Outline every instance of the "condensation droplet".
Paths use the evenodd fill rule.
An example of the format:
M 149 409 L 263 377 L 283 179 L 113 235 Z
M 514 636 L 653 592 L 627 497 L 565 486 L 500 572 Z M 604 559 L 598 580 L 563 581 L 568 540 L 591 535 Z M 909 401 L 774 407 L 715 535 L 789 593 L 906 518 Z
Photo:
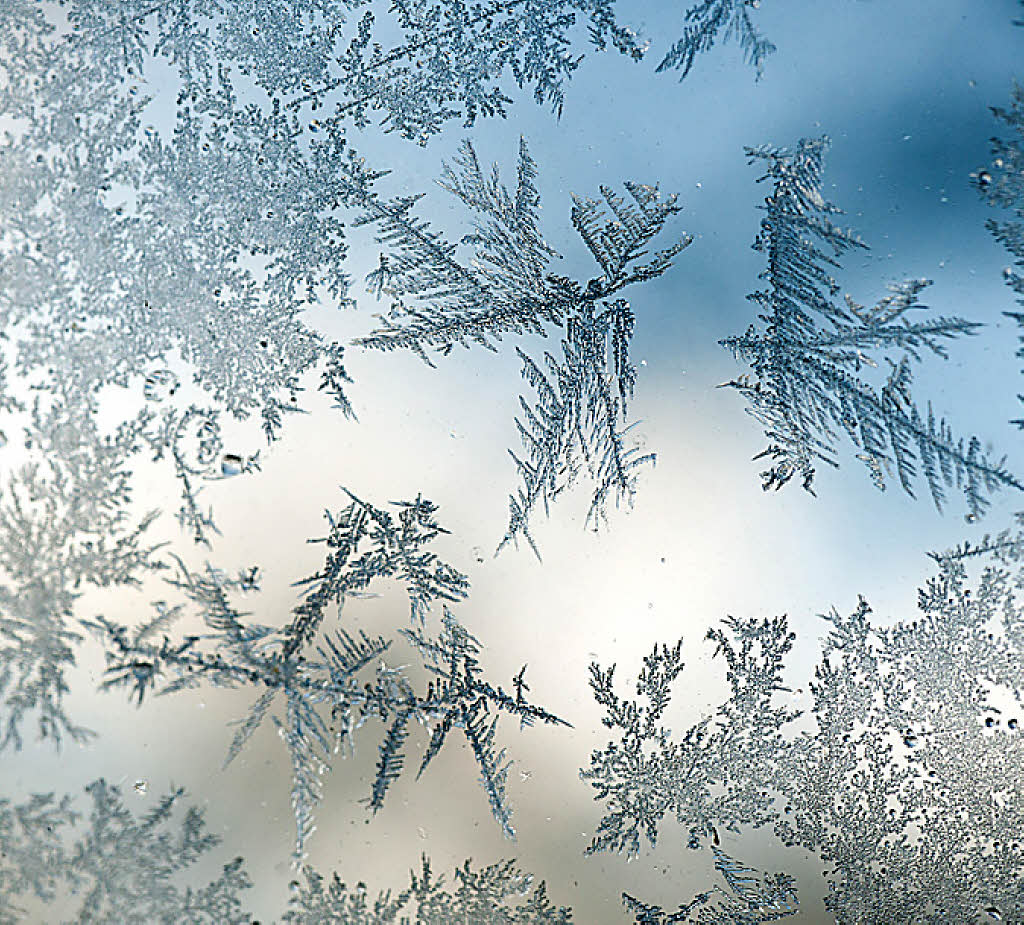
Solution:
M 148 791 L 148 781 L 141 779 L 134 782 L 133 788 L 136 794 L 140 795 L 145 795 Z
M 233 453 L 228 453 L 223 456 L 221 463 L 221 472 L 223 476 L 228 477 L 238 475 L 243 471 L 243 462 L 241 456 Z

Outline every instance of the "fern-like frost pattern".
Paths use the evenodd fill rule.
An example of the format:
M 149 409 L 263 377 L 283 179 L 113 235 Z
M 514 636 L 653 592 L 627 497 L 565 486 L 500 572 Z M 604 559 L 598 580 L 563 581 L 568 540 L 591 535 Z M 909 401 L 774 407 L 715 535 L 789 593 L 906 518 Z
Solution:
M 381 242 L 391 247 L 369 279 L 373 288 L 395 300 L 377 331 L 355 341 L 360 346 L 383 350 L 410 349 L 430 364 L 431 352 L 448 355 L 455 346 L 479 345 L 492 349 L 504 334 L 546 335 L 548 328 L 562 329 L 561 357 L 547 351 L 539 362 L 518 346 L 524 378 L 536 394 L 533 403 L 521 397 L 522 416 L 516 420 L 524 451 L 513 456 L 522 484 L 510 498 L 509 524 L 499 548 L 524 538 L 539 557 L 529 525 L 536 508 L 544 510 L 585 472 L 593 488 L 587 521 L 596 526 L 606 519 L 609 505 L 632 502 L 638 468 L 655 459 L 629 442 L 626 405 L 632 397 L 637 372 L 628 355 L 636 319 L 628 301 L 618 295 L 625 287 L 659 278 L 691 240 L 689 236 L 647 257 L 646 247 L 680 208 L 674 196 L 662 197 L 657 188 L 627 181 L 625 196 L 603 186 L 600 201 L 573 196 L 571 223 L 603 272 L 584 283 L 550 272 L 549 263 L 557 255 L 545 242 L 539 227 L 540 198 L 535 183 L 538 168 L 521 140 L 515 191 L 503 187 L 497 168 L 485 173 L 471 144 L 466 141 L 453 165 L 446 166 L 441 184 L 479 215 L 473 231 L 462 240 L 476 251 L 471 265 L 458 261 L 457 247 L 412 214 L 415 198 L 402 199 L 382 215 L 377 209 L 366 214 L 379 223 Z
M 971 520 L 983 515 L 992 493 L 1003 487 L 1024 488 L 1005 467 L 1003 459 L 990 459 L 977 436 L 957 437 L 944 419 L 936 416 L 930 404 L 922 411 L 911 398 L 912 367 L 926 352 L 945 358 L 947 340 L 972 333 L 979 325 L 954 316 L 918 321 L 910 313 L 925 308 L 916 300 L 929 281 L 912 279 L 897 285 L 871 309 L 858 304 L 847 295 L 844 305 L 834 299 L 840 287 L 832 275 L 844 253 L 865 247 L 855 235 L 832 222 L 839 210 L 823 198 L 821 187 L 827 138 L 803 140 L 793 149 L 747 148 L 751 162 L 765 162 L 771 192 L 762 208 L 766 212 L 753 248 L 765 255 L 768 265 L 762 276 L 768 287 L 747 297 L 760 308 L 758 322 L 745 333 L 720 342 L 739 360 L 750 365 L 752 372 L 726 384 L 742 394 L 752 415 L 763 425 L 770 444 L 758 457 L 767 457 L 772 465 L 762 475 L 764 489 L 779 489 L 795 477 L 811 491 L 818 462 L 838 467 L 835 447 L 841 435 L 851 441 L 875 485 L 883 490 L 891 477 L 911 496 L 918 481 L 923 480 L 937 508 L 942 509 L 948 487 L 962 491 Z M 890 367 L 885 382 L 878 389 L 857 374 L 878 365 L 879 358 Z

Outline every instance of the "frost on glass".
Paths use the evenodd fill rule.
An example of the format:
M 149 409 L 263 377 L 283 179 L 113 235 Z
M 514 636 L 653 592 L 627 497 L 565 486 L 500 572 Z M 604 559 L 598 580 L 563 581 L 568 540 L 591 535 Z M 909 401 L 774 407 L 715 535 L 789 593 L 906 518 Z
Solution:
M 330 531 L 322 541 L 329 551 L 321 570 L 301 582 L 302 598 L 283 629 L 249 622 L 233 599 L 258 590 L 258 569 L 246 569 L 234 577 L 208 565 L 204 572 L 192 572 L 180 559 L 170 584 L 202 617 L 208 632 L 172 640 L 166 632 L 187 605 L 158 602 L 152 619 L 131 629 L 101 616 L 83 623 L 105 643 L 107 663 L 104 689 L 123 688 L 141 706 L 150 690 L 164 695 L 201 686 L 254 688 L 259 693 L 246 717 L 239 720 L 224 763 L 231 763 L 270 713 L 292 765 L 292 802 L 297 830 L 295 858 L 301 861 L 322 793 L 321 779 L 341 749 L 352 750 L 356 734 L 369 720 L 378 720 L 383 728 L 375 776 L 367 802 L 374 812 L 381 808 L 388 789 L 405 768 L 407 737 L 418 727 L 429 737 L 416 773 L 422 775 L 456 728 L 469 744 L 493 816 L 508 837 L 515 837 L 505 785 L 511 761 L 494 741 L 501 713 L 516 717 L 523 728 L 536 722 L 568 724 L 526 698 L 525 666 L 514 676 L 510 692 L 486 680 L 479 660 L 480 644 L 458 621 L 448 606 L 466 598 L 469 580 L 426 547 L 444 530 L 435 519 L 435 505 L 423 498 L 393 504 L 390 512 L 350 496 L 350 504 L 335 515 L 327 514 Z M 336 608 L 340 617 L 347 603 L 388 578 L 403 583 L 409 599 L 411 626 L 397 630 L 418 652 L 429 680 L 421 693 L 402 666 L 386 662 L 390 640 L 323 626 L 329 612 Z M 438 602 L 444 610 L 439 629 L 428 629 L 426 616 Z
M 627 894 L 623 896 L 625 907 L 634 913 L 637 925 L 670 925 L 674 923 L 693 923 L 697 925 L 758 925 L 788 918 L 795 914 L 799 906 L 793 878 L 785 874 L 764 875 L 740 863 L 713 845 L 712 850 L 715 860 L 715 868 L 725 883 L 726 889 L 718 885 L 697 895 L 693 900 L 670 913 L 655 905 L 648 905 Z
M 141 817 L 127 808 L 119 788 L 99 778 L 85 788 L 89 801 L 83 814 L 71 795 L 36 794 L 19 803 L 0 798 L 0 923 L 8 924 L 41 919 L 25 918 L 38 913 L 38 902 L 69 904 L 76 912 L 66 922 L 160 923 L 166 925 L 250 925 L 254 919 L 242 909 L 246 890 L 253 886 L 239 857 L 224 865 L 219 876 L 197 887 L 182 884 L 195 878 L 193 867 L 221 840 L 206 830 L 202 812 L 193 806 L 177 821 L 184 790 L 174 789 Z
M 613 0 L 492 0 L 470 4 L 455 0 L 404 0 L 390 5 L 383 29 L 369 0 L 272 0 L 177 0 L 171 3 L 136 0 L 76 0 L 68 17 L 82 30 L 99 37 L 113 60 L 131 63 L 148 51 L 165 57 L 192 82 L 208 82 L 224 59 L 290 110 L 324 111 L 317 124 L 351 124 L 361 129 L 377 119 L 388 130 L 424 144 L 454 117 L 471 126 L 479 116 L 504 116 L 512 101 L 501 88 L 508 77 L 558 113 L 564 102 L 564 85 L 582 61 L 582 47 L 613 48 L 638 61 L 647 48 L 633 30 L 616 19 Z
M 1003 277 L 1006 283 L 1018 296 L 1017 302 L 1024 304 L 1024 275 L 1021 270 L 1024 265 L 1024 168 L 1024 87 L 1015 83 L 1012 93 L 1011 104 L 1008 108 L 992 107 L 993 114 L 1001 123 L 1015 133 L 1008 138 L 994 137 L 991 142 L 993 159 L 990 165 L 972 174 L 972 182 L 982 198 L 992 205 L 1013 212 L 1014 219 L 988 219 L 986 226 L 993 236 L 1009 253 L 1014 262 L 1003 269 Z M 1024 328 L 1024 312 L 1006 312 L 1005 314 Z M 1015 420 L 1018 426 L 1024 429 L 1024 420 Z M 1024 347 L 1018 351 L 1018 357 L 1024 358 Z
M 476 869 L 467 860 L 449 880 L 432 872 L 428 858 L 424 855 L 419 872 L 411 872 L 409 885 L 398 892 L 389 890 L 373 897 L 363 882 L 349 888 L 335 873 L 329 880 L 312 869 L 304 869 L 304 883 L 294 882 L 294 894 L 283 921 L 292 925 L 319 925 L 325 921 L 342 925 L 569 925 L 573 921 L 571 910 L 553 905 L 548 898 L 544 881 L 535 886 L 532 876 L 521 872 L 511 860 Z
M 383 194 L 384 154 L 511 113 L 517 89 L 560 116 L 584 53 L 610 48 L 639 61 L 647 46 L 627 23 L 648 11 L 604 0 L 5 0 L 0 1 L 0 413 L 12 463 L 0 477 L 0 749 L 19 750 L 33 734 L 52 745 L 88 743 L 93 735 L 76 717 L 69 686 L 87 631 L 99 639 L 106 662 L 101 682 L 148 708 L 151 697 L 194 688 L 245 688 L 253 702 L 225 739 L 227 764 L 273 724 L 289 757 L 298 867 L 321 812 L 323 776 L 358 737 L 376 747 L 365 803 L 377 812 L 402 774 L 423 775 L 442 750 L 465 749 L 500 831 L 514 836 L 502 722 L 568 724 L 529 699 L 524 666 L 501 686 L 490 679 L 468 610 L 469 579 L 434 551 L 443 529 L 425 497 L 376 505 L 351 495 L 327 520 L 322 567 L 301 582 L 291 611 L 263 616 L 259 569 L 195 564 L 197 554 L 226 562 L 209 486 L 260 473 L 266 450 L 312 404 L 303 390 L 318 387 L 351 419 L 346 349 L 309 310 L 350 307 L 360 288 L 349 277 L 360 235 L 383 250 L 367 288 L 390 303 L 373 330 L 351 345 L 385 371 L 399 348 L 432 363 L 458 346 L 496 347 L 514 336 L 523 376 L 508 525 L 499 546 L 533 540 L 536 517 L 580 482 L 588 489 L 591 526 L 633 499 L 640 468 L 653 461 L 632 433 L 634 328 L 649 323 L 623 296 L 664 274 L 691 238 L 674 230 L 677 198 L 634 180 L 567 200 L 568 222 L 598 266 L 590 272 L 562 269 L 541 228 L 538 167 L 523 140 L 510 184 L 481 165 L 471 139 L 446 164 L 440 183 L 472 217 L 468 235 L 450 240 L 424 217 L 421 193 Z M 583 773 L 606 810 L 590 849 L 637 854 L 674 817 L 693 847 L 713 854 L 713 882 L 671 911 L 624 893 L 625 910 L 641 925 L 766 923 L 798 915 L 796 877 L 752 869 L 732 855 L 739 835 L 759 826 L 815 855 L 826 869 L 827 909 L 842 923 L 1024 921 L 1019 804 L 1022 538 L 1005 534 L 936 557 L 938 572 L 920 592 L 921 617 L 911 623 L 877 621 L 862 599 L 847 617 L 833 611 L 806 699 L 787 689 L 795 641 L 786 618 L 727 620 L 708 634 L 725 666 L 731 694 L 715 713 L 678 736 L 664 718 L 683 667 L 681 645 L 657 647 L 645 662 L 634 702 L 617 694 L 613 669 L 592 668 L 591 685 L 615 737 Z M 731 381 L 767 434 L 765 488 L 797 480 L 810 491 L 818 464 L 837 465 L 846 439 L 877 485 L 928 491 L 938 507 L 959 490 L 973 522 L 999 487 L 1022 487 L 1000 459 L 910 397 L 913 365 L 979 328 L 971 320 L 918 314 L 925 280 L 899 282 L 871 308 L 837 296 L 841 258 L 863 247 L 823 196 L 824 138 L 746 151 L 769 181 L 756 248 L 767 260 L 753 325 L 723 343 L 750 372 Z M 216 842 L 194 809 L 177 825 L 178 789 L 142 816 L 128 811 L 117 788 L 96 780 L 85 817 L 67 796 L 0 800 L 0 922 L 20 920 L 44 903 L 73 901 L 73 921 L 240 922 L 248 877 L 237 859 L 207 883 L 194 871 Z M 511 860 L 435 876 L 426 858 L 404 885 L 378 894 L 301 867 L 285 922 L 568 923 L 572 917 Z M 684 77 L 717 42 L 734 40 L 759 77 L 774 46 L 757 28 L 758 0 L 701 0 L 684 12 L 683 34 L 658 66 Z M 1020 141 L 994 141 L 992 164 L 972 178 L 983 197 L 1014 214 L 988 227 L 1013 258 L 1003 277 L 1024 295 Z M 383 637 L 356 630 L 351 610 L 388 585 L 405 590 L 409 620 Z M 128 622 L 82 611 L 97 589 L 158 588 L 151 614 Z M 139 495 L 142 469 L 176 481 L 178 533 L 169 544 Z M 1024 112 L 1020 89 L 997 117 L 1019 136 Z
M 636 684 L 637 700 L 625 699 L 616 692 L 614 667 L 591 666 L 591 687 L 615 738 L 592 754 L 590 766 L 581 772 L 606 808 L 589 851 L 619 851 L 636 856 L 644 842 L 655 844 L 666 816 L 677 820 L 695 850 L 750 828 L 770 826 L 782 844 L 812 850 L 823 862 L 828 893 L 824 903 L 837 922 L 972 922 L 984 917 L 1018 922 L 1024 914 L 1024 809 L 1017 798 L 1024 748 L 1020 725 L 1024 718 L 1024 537 L 1006 533 L 933 556 L 938 570 L 919 590 L 917 617 L 897 622 L 876 620 L 862 597 L 847 616 L 832 609 L 817 666 L 806 684 L 811 702 L 807 709 L 782 678 L 795 638 L 785 617 L 728 619 L 707 633 L 725 667 L 731 695 L 714 713 L 677 735 L 664 725 L 665 714 L 683 670 L 682 643 L 656 647 L 645 660 Z
M 746 333 L 720 342 L 739 360 L 748 364 L 753 372 L 726 383 L 745 397 L 751 414 L 763 425 L 770 444 L 757 458 L 768 457 L 772 466 L 761 474 L 765 490 L 781 488 L 795 476 L 811 491 L 818 461 L 837 467 L 835 444 L 843 434 L 854 446 L 875 485 L 884 490 L 888 478 L 894 478 L 910 496 L 917 481 L 923 479 L 937 508 L 942 508 L 948 487 L 961 490 L 972 520 L 985 512 L 991 493 L 1003 487 L 1024 488 L 1004 466 L 1005 459 L 991 460 L 977 437 L 957 437 L 945 420 L 915 404 L 911 395 L 912 367 L 927 352 L 946 358 L 945 340 L 972 333 L 978 325 L 958 317 L 938 317 L 919 322 L 908 313 L 927 308 L 916 300 L 929 280 L 909 280 L 891 287 L 891 293 L 869 309 L 847 296 L 843 305 L 834 300 L 840 286 L 830 274 L 845 252 L 866 247 L 854 234 L 835 225 L 831 217 L 841 212 L 821 195 L 823 160 L 829 139 L 803 139 L 794 149 L 747 148 L 750 161 L 765 161 L 772 192 L 761 208 L 766 212 L 753 248 L 765 255 L 768 265 L 761 277 L 769 287 L 747 297 L 762 310 Z M 890 371 L 879 389 L 858 375 L 879 365 L 881 359 Z
M 162 567 L 157 546 L 146 541 L 146 532 L 157 512 L 135 517 L 127 510 L 131 494 L 127 462 L 139 448 L 146 421 L 143 416 L 125 423 L 111 435 L 101 436 L 87 407 L 57 399 L 51 402 L 36 400 L 29 411 L 25 439 L 39 455 L 5 476 L 0 497 L 0 565 L 4 578 L 0 591 L 0 748 L 22 746 L 26 723 L 32 720 L 39 737 L 60 745 L 65 737 L 84 743 L 93 733 L 73 720 L 66 699 L 69 691 L 66 673 L 75 663 L 75 650 L 82 638 L 73 610 L 84 586 L 135 585 L 148 573 Z
M 683 34 L 666 54 L 658 66 L 657 71 L 679 70 L 681 81 L 690 73 L 699 55 L 712 49 L 717 38 L 737 41 L 747 63 L 754 67 L 758 78 L 762 77 L 766 59 L 777 47 L 756 28 L 755 16 L 762 0 L 703 0 L 687 10 L 684 19 L 685 25 Z
M 626 415 L 637 373 L 628 353 L 636 319 L 628 301 L 617 295 L 628 286 L 657 278 L 671 266 L 671 260 L 693 240 L 688 235 L 649 256 L 646 247 L 679 209 L 675 196 L 662 197 L 656 187 L 626 181 L 626 196 L 603 186 L 601 201 L 574 197 L 570 220 L 603 273 L 582 283 L 552 272 L 548 264 L 559 255 L 546 244 L 539 229 L 540 197 L 535 185 L 537 167 L 521 139 L 515 193 L 503 186 L 496 166 L 486 175 L 470 142 L 464 142 L 454 166 L 446 166 L 441 184 L 480 216 L 462 243 L 474 246 L 476 259 L 468 266 L 457 259 L 455 246 L 411 213 L 417 197 L 404 198 L 381 220 L 379 240 L 393 249 L 382 256 L 370 279 L 373 289 L 394 299 L 378 330 L 355 341 L 360 346 L 382 350 L 409 349 L 431 364 L 430 352 L 448 355 L 455 346 L 479 345 L 492 350 L 504 334 L 545 335 L 547 325 L 563 329 L 560 358 L 546 352 L 540 364 L 517 346 L 524 377 L 537 395 L 533 403 L 521 398 L 522 417 L 515 421 L 525 450 L 512 454 L 523 484 L 510 498 L 509 526 L 498 550 L 523 537 L 538 556 L 529 521 L 537 505 L 545 509 L 584 472 L 593 484 L 588 523 L 605 521 L 609 504 L 633 501 L 637 468 L 655 459 L 629 443 Z

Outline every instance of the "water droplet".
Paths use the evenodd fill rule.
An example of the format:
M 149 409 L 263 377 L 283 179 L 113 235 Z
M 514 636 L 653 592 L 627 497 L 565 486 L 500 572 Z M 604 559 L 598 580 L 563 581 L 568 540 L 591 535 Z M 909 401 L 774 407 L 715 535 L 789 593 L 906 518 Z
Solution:
M 141 779 L 134 782 L 133 788 L 136 794 L 140 795 L 145 795 L 148 791 L 148 781 Z
M 243 464 L 241 456 L 232 453 L 228 453 L 223 456 L 221 463 L 221 472 L 223 476 L 228 477 L 238 475 L 242 472 Z
M 964 517 L 964 521 L 969 524 L 973 524 L 978 520 L 977 515 L 972 512 L 968 512 Z
M 1002 274 L 1005 280 L 1009 280 L 1013 279 L 1015 274 L 1013 268 L 1009 266 L 1003 268 Z
M 992 175 L 986 170 L 978 171 L 977 177 L 978 183 L 983 187 L 988 187 L 992 182 Z
M 917 746 L 919 742 L 918 736 L 910 731 L 904 736 L 903 741 L 906 747 L 913 748 Z
M 1013 718 L 1008 721 L 1007 725 L 1009 729 L 1013 730 L 1017 729 L 1019 724 L 1017 718 Z

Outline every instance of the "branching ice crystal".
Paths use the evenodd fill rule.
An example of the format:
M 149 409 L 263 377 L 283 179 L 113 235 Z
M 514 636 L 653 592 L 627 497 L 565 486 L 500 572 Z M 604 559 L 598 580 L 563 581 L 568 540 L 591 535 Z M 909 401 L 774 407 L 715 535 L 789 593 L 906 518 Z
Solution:
M 865 246 L 850 232 L 837 227 L 830 218 L 840 211 L 821 196 L 823 158 L 829 139 L 802 140 L 795 149 L 747 148 L 750 161 L 765 161 L 772 190 L 762 207 L 765 213 L 754 248 L 766 255 L 768 266 L 761 276 L 769 287 L 747 297 L 761 308 L 760 325 L 752 325 L 746 333 L 720 342 L 739 360 L 749 364 L 753 373 L 726 383 L 745 397 L 751 414 L 764 425 L 770 444 L 760 455 L 773 461 L 762 475 L 764 489 L 780 488 L 796 475 L 810 491 L 818 460 L 837 467 L 835 445 L 841 432 L 846 434 L 880 490 L 892 476 L 912 496 L 916 480 L 922 476 L 937 507 L 942 508 L 948 486 L 962 490 L 972 518 L 980 516 L 988 505 L 988 495 L 1002 487 L 1024 488 L 999 462 L 990 460 L 977 437 L 956 438 L 946 421 L 920 409 L 911 401 L 911 366 L 926 351 L 945 358 L 944 340 L 974 332 L 978 325 L 953 316 L 913 322 L 907 314 L 923 307 L 916 299 L 928 280 L 910 280 L 891 287 L 891 293 L 869 309 L 847 297 L 843 306 L 833 300 L 840 287 L 830 273 L 845 252 Z M 856 376 L 863 368 L 878 366 L 871 352 L 882 355 L 891 370 L 880 390 Z
M 981 196 L 993 206 L 1012 210 L 1016 220 L 987 220 L 986 226 L 996 240 L 1004 246 L 1013 258 L 1013 265 L 1003 269 L 1004 279 L 1019 297 L 1017 301 L 1024 304 L 1024 237 L 1024 161 L 1024 86 L 1014 84 L 1010 108 L 992 107 L 994 116 L 1015 132 L 1015 136 L 1007 139 L 995 137 L 991 139 L 993 160 L 988 167 L 980 169 L 972 174 L 972 181 Z M 1006 312 L 1005 314 L 1024 327 L 1024 312 Z M 1024 358 L 1024 347 L 1017 351 L 1018 358 Z M 1024 419 L 1013 422 L 1024 429 Z
M 478 661 L 479 643 L 458 622 L 446 606 L 467 596 L 468 579 L 425 547 L 443 531 L 435 519 L 435 505 L 424 499 L 394 503 L 397 515 L 352 497 L 350 505 L 328 519 L 331 529 L 324 541 L 330 550 L 322 570 L 300 583 L 304 594 L 287 626 L 278 629 L 246 621 L 231 597 L 257 588 L 255 569 L 231 577 L 210 566 L 201 575 L 190 571 L 179 561 L 178 575 L 169 582 L 200 611 L 209 632 L 172 641 L 165 632 L 184 608 L 160 603 L 152 619 L 133 630 L 102 617 L 85 624 L 103 640 L 108 654 L 104 689 L 125 688 L 140 705 L 151 689 L 166 694 L 207 684 L 217 687 L 255 686 L 260 693 L 229 746 L 225 765 L 237 756 L 276 703 L 284 714 L 272 717 L 292 761 L 292 799 L 297 829 L 295 860 L 301 860 L 321 795 L 321 777 L 342 745 L 353 747 L 355 732 L 374 716 L 387 725 L 368 802 L 374 812 L 382 806 L 388 788 L 404 769 L 406 740 L 414 724 L 431 731 L 417 774 L 422 774 L 442 748 L 451 729 L 458 727 L 471 747 L 492 812 L 507 836 L 515 836 L 505 786 L 509 763 L 494 741 L 501 713 L 517 717 L 522 727 L 537 721 L 565 725 L 561 719 L 526 700 L 525 668 L 514 679 L 511 694 L 485 680 Z M 410 602 L 412 627 L 400 631 L 419 652 L 431 680 L 420 696 L 403 670 L 383 661 L 391 642 L 379 637 L 322 630 L 328 608 L 361 595 L 371 584 L 388 577 L 404 582 Z M 438 635 L 428 635 L 424 620 L 432 604 L 444 603 L 443 625 Z
M 680 645 L 654 648 L 637 682 L 638 700 L 623 700 L 614 692 L 613 670 L 592 666 L 592 688 L 618 738 L 593 753 L 590 768 L 582 773 L 608 808 L 590 849 L 638 852 L 641 839 L 655 843 L 664 817 L 671 814 L 689 832 L 692 847 L 727 831 L 770 825 L 783 843 L 815 851 L 824 865 L 828 891 L 826 906 L 839 923 L 927 922 L 1024 921 L 1024 810 L 1017 796 L 1024 767 L 1024 600 L 1024 538 L 1006 533 L 935 557 L 939 572 L 919 590 L 919 617 L 913 621 L 879 624 L 862 598 L 848 618 L 832 610 L 819 662 L 807 687 L 813 705 L 805 714 L 798 711 L 781 675 L 794 640 L 785 618 L 728 620 L 707 634 L 726 664 L 731 696 L 716 712 L 677 736 L 662 724 L 673 686 L 682 669 Z
M 328 881 L 310 868 L 304 869 L 305 883 L 294 882 L 295 894 L 283 921 L 292 925 L 319 925 L 325 921 L 341 925 L 569 925 L 573 921 L 570 909 L 552 906 L 543 882 L 534 887 L 532 877 L 519 871 L 510 860 L 474 870 L 468 861 L 455 871 L 454 882 L 450 885 L 432 873 L 428 859 L 424 855 L 420 873 L 410 873 L 410 885 L 399 893 L 385 892 L 371 899 L 363 882 L 350 889 L 336 874 Z
M 335 134 L 308 142 L 295 116 L 240 103 L 226 69 L 209 70 L 207 81 L 185 83 L 178 97 L 174 133 L 167 139 L 143 121 L 150 100 L 139 91 L 144 69 L 153 53 L 127 4 L 76 3 L 67 11 L 74 31 L 58 35 L 37 5 L 17 1 L 0 11 L 3 48 L 0 112 L 15 125 L 1 143 L 5 168 L 0 177 L 0 324 L 10 340 L 17 385 L 47 388 L 95 411 L 95 396 L 109 386 L 141 390 L 146 400 L 165 404 L 140 443 L 173 463 L 183 491 L 182 521 L 200 542 L 215 528 L 197 500 L 201 480 L 254 470 L 255 455 L 214 458 L 220 439 L 219 412 L 241 419 L 258 414 L 268 441 L 277 437 L 287 412 L 297 411 L 301 377 L 318 365 L 322 370 L 321 387 L 349 414 L 342 347 L 326 340 L 302 320 L 301 314 L 320 291 L 344 301 L 348 280 L 340 268 L 347 253 L 337 210 L 348 204 L 349 192 L 376 179 Z M 213 404 L 206 409 L 173 398 L 179 377 L 175 367 L 191 375 Z M 182 441 L 198 444 L 190 459 Z
M 73 0 L 67 17 L 81 30 L 101 37 L 109 57 L 126 65 L 140 61 L 147 52 L 166 56 L 188 84 L 208 82 L 219 60 L 227 59 L 269 96 L 295 111 L 334 108 L 322 121 L 364 127 L 378 116 L 384 128 L 424 144 L 453 117 L 470 126 L 480 116 L 505 116 L 511 101 L 502 88 L 510 76 L 520 88 L 531 88 L 536 99 L 560 113 L 564 100 L 564 85 L 583 60 L 575 36 L 578 19 L 588 22 L 590 43 L 600 50 L 610 45 L 638 61 L 647 47 L 632 30 L 616 21 L 613 0 L 486 0 L 480 4 L 457 0 L 403 0 L 388 5 L 388 20 L 381 29 L 371 8 L 355 18 L 356 9 L 373 5 L 367 0 L 317 0 L 313 2 L 244 0 Z
M 72 616 L 82 584 L 101 586 L 134 584 L 161 563 L 154 557 L 158 547 L 144 543 L 144 534 L 156 514 L 133 518 L 127 509 L 131 498 L 127 462 L 138 449 L 147 419 L 144 415 L 121 426 L 112 437 L 101 436 L 87 407 L 37 399 L 31 409 L 25 439 L 38 456 L 5 478 L 0 509 L 0 749 L 10 745 L 21 748 L 23 722 L 35 715 L 39 736 L 60 745 L 65 735 L 78 742 L 89 738 L 90 731 L 76 724 L 65 708 L 66 670 L 75 665 L 75 647 L 81 638 Z
M 385 350 L 410 349 L 430 364 L 430 350 L 446 356 L 457 345 L 477 344 L 492 349 L 505 333 L 543 335 L 550 325 L 564 330 L 561 358 L 546 353 L 541 364 L 517 347 L 525 378 L 537 393 L 534 405 L 521 398 L 523 417 L 516 421 L 526 453 L 514 457 L 523 484 L 510 499 L 510 522 L 500 547 L 523 536 L 537 552 L 529 527 L 536 506 L 545 508 L 585 470 L 594 486 L 588 518 L 594 523 L 605 518 L 609 500 L 630 502 L 635 492 L 636 468 L 655 458 L 628 444 L 626 414 L 637 372 L 627 355 L 635 321 L 629 303 L 617 295 L 624 287 L 659 277 L 691 240 L 689 236 L 643 260 L 648 244 L 679 209 L 674 196 L 662 198 L 655 187 L 626 182 L 628 199 L 602 186 L 602 202 L 574 197 L 570 220 L 603 272 L 582 284 L 547 269 L 555 254 L 540 234 L 536 164 L 521 140 L 515 191 L 511 192 L 501 183 L 497 168 L 484 172 L 471 143 L 465 142 L 453 166 L 446 166 L 441 184 L 479 215 L 472 233 L 462 240 L 475 249 L 475 259 L 469 266 L 457 260 L 456 247 L 411 213 L 417 196 L 366 212 L 379 225 L 379 240 L 391 248 L 369 280 L 373 288 L 395 299 L 377 331 L 356 341 L 359 346 Z
M 250 925 L 253 917 L 243 912 L 241 894 L 252 885 L 240 857 L 225 865 L 219 877 L 199 887 L 182 886 L 182 876 L 221 840 L 206 831 L 201 811 L 191 806 L 178 827 L 172 819 L 185 791 L 173 790 L 140 819 L 125 807 L 119 788 L 99 778 L 85 788 L 92 803 L 86 820 L 74 809 L 71 795 L 37 794 L 19 804 L 0 797 L 0 923 L 10 925 L 27 920 L 21 902 L 40 901 L 50 904 L 76 897 L 77 912 L 67 922 L 130 925 Z
M 681 71 L 680 80 L 684 79 L 690 72 L 698 55 L 710 50 L 721 32 L 725 40 L 735 39 L 740 45 L 746 61 L 756 69 L 757 77 L 761 78 L 767 57 L 776 50 L 776 46 L 756 29 L 751 11 L 760 8 L 760 0 L 702 0 L 687 11 L 684 18 L 686 24 L 683 36 L 674 44 L 657 67 L 658 72 L 673 69 Z
M 637 925 L 670 925 L 674 923 L 692 923 L 696 925 L 759 925 L 784 919 L 796 914 L 798 904 L 794 880 L 786 874 L 761 875 L 756 871 L 741 864 L 713 845 L 716 867 L 728 889 L 717 886 L 696 896 L 692 901 L 681 906 L 673 913 L 666 912 L 659 906 L 646 904 L 625 893 L 623 898 L 627 909 L 634 913 Z

